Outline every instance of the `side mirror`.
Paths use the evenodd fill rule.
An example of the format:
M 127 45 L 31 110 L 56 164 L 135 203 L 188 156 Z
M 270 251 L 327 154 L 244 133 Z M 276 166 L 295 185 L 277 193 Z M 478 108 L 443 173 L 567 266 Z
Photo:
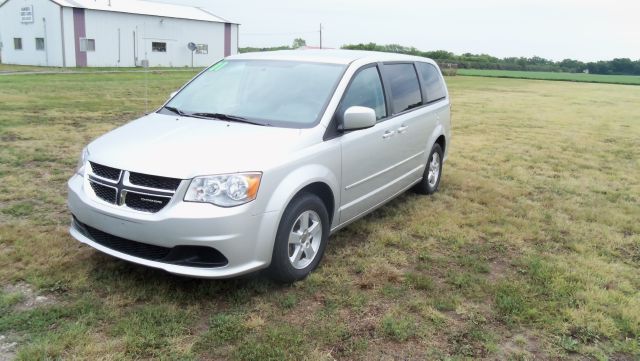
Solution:
M 169 99 L 172 99 L 178 92 L 179 91 L 175 91 L 171 93 L 170 92 Z
M 375 125 L 377 120 L 375 110 L 371 108 L 358 106 L 352 106 L 347 109 L 344 114 L 343 119 L 343 123 L 342 130 L 355 130 L 369 128 Z

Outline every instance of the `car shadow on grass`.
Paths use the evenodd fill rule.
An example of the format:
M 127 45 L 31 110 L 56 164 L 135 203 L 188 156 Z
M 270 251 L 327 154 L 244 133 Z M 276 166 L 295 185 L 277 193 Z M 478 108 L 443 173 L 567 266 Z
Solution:
M 88 282 L 100 297 L 117 297 L 136 302 L 153 302 L 190 303 L 218 303 L 238 306 L 246 303 L 256 296 L 288 289 L 291 284 L 280 284 L 270 280 L 265 270 L 259 271 L 228 279 L 204 279 L 175 275 L 165 271 L 128 262 L 99 252 L 94 250 L 88 260 Z M 408 193 L 397 198 L 370 214 L 346 227 L 330 237 L 328 247 L 326 251 L 328 255 L 339 253 L 346 248 L 356 246 L 368 241 L 372 232 L 370 224 L 375 223 L 393 222 L 393 218 L 418 196 L 414 194 Z M 319 267 L 328 266 L 325 258 Z
M 255 296 L 268 292 L 288 287 L 273 282 L 261 271 L 229 279 L 204 279 L 175 275 L 165 271 L 128 262 L 95 251 L 89 258 L 91 266 L 87 276 L 89 283 L 98 294 L 105 297 L 116 297 L 137 302 L 166 302 L 179 304 L 219 303 L 239 306 L 248 302 Z

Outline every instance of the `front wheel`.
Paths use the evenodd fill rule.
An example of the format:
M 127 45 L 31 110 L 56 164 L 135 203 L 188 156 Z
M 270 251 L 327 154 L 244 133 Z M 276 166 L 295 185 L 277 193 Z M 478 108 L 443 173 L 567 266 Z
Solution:
M 269 273 L 272 278 L 280 282 L 289 283 L 305 278 L 308 274 L 316 268 L 322 258 L 329 234 L 329 218 L 327 210 L 321 199 L 313 194 L 303 193 L 292 200 L 285 210 L 279 225 L 275 241 Z
M 415 187 L 415 191 L 421 194 L 434 194 L 438 189 L 442 173 L 442 169 L 443 151 L 439 144 L 436 143 L 432 148 L 428 160 L 422 179 Z

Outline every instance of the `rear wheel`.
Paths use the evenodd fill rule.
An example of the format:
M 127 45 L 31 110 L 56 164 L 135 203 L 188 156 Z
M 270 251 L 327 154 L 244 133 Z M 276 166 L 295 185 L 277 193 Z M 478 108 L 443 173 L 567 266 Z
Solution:
M 415 187 L 415 191 L 421 194 L 434 194 L 438 189 L 442 173 L 442 169 L 443 151 L 439 144 L 436 144 L 432 147 L 422 179 Z
M 329 220 L 328 213 L 324 204 L 320 198 L 313 194 L 303 193 L 292 200 L 285 210 L 277 231 L 269 273 L 272 278 L 281 282 L 290 283 L 304 278 L 318 266 L 325 249 L 329 233 Z

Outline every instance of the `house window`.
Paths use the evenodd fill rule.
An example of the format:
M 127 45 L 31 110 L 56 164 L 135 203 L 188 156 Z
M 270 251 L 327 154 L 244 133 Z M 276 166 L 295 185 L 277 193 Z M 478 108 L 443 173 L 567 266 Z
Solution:
M 152 42 L 152 52 L 161 52 L 166 53 L 166 42 Z
M 22 39 L 20 38 L 14 38 L 14 49 L 17 50 L 21 50 L 23 49 L 22 44 Z
M 44 50 L 45 48 L 45 42 L 44 38 L 35 38 L 36 46 L 36 50 Z
M 83 52 L 94 52 L 95 50 L 95 39 L 80 38 L 80 51 Z
M 208 54 L 208 44 L 197 44 L 196 53 L 197 54 Z

